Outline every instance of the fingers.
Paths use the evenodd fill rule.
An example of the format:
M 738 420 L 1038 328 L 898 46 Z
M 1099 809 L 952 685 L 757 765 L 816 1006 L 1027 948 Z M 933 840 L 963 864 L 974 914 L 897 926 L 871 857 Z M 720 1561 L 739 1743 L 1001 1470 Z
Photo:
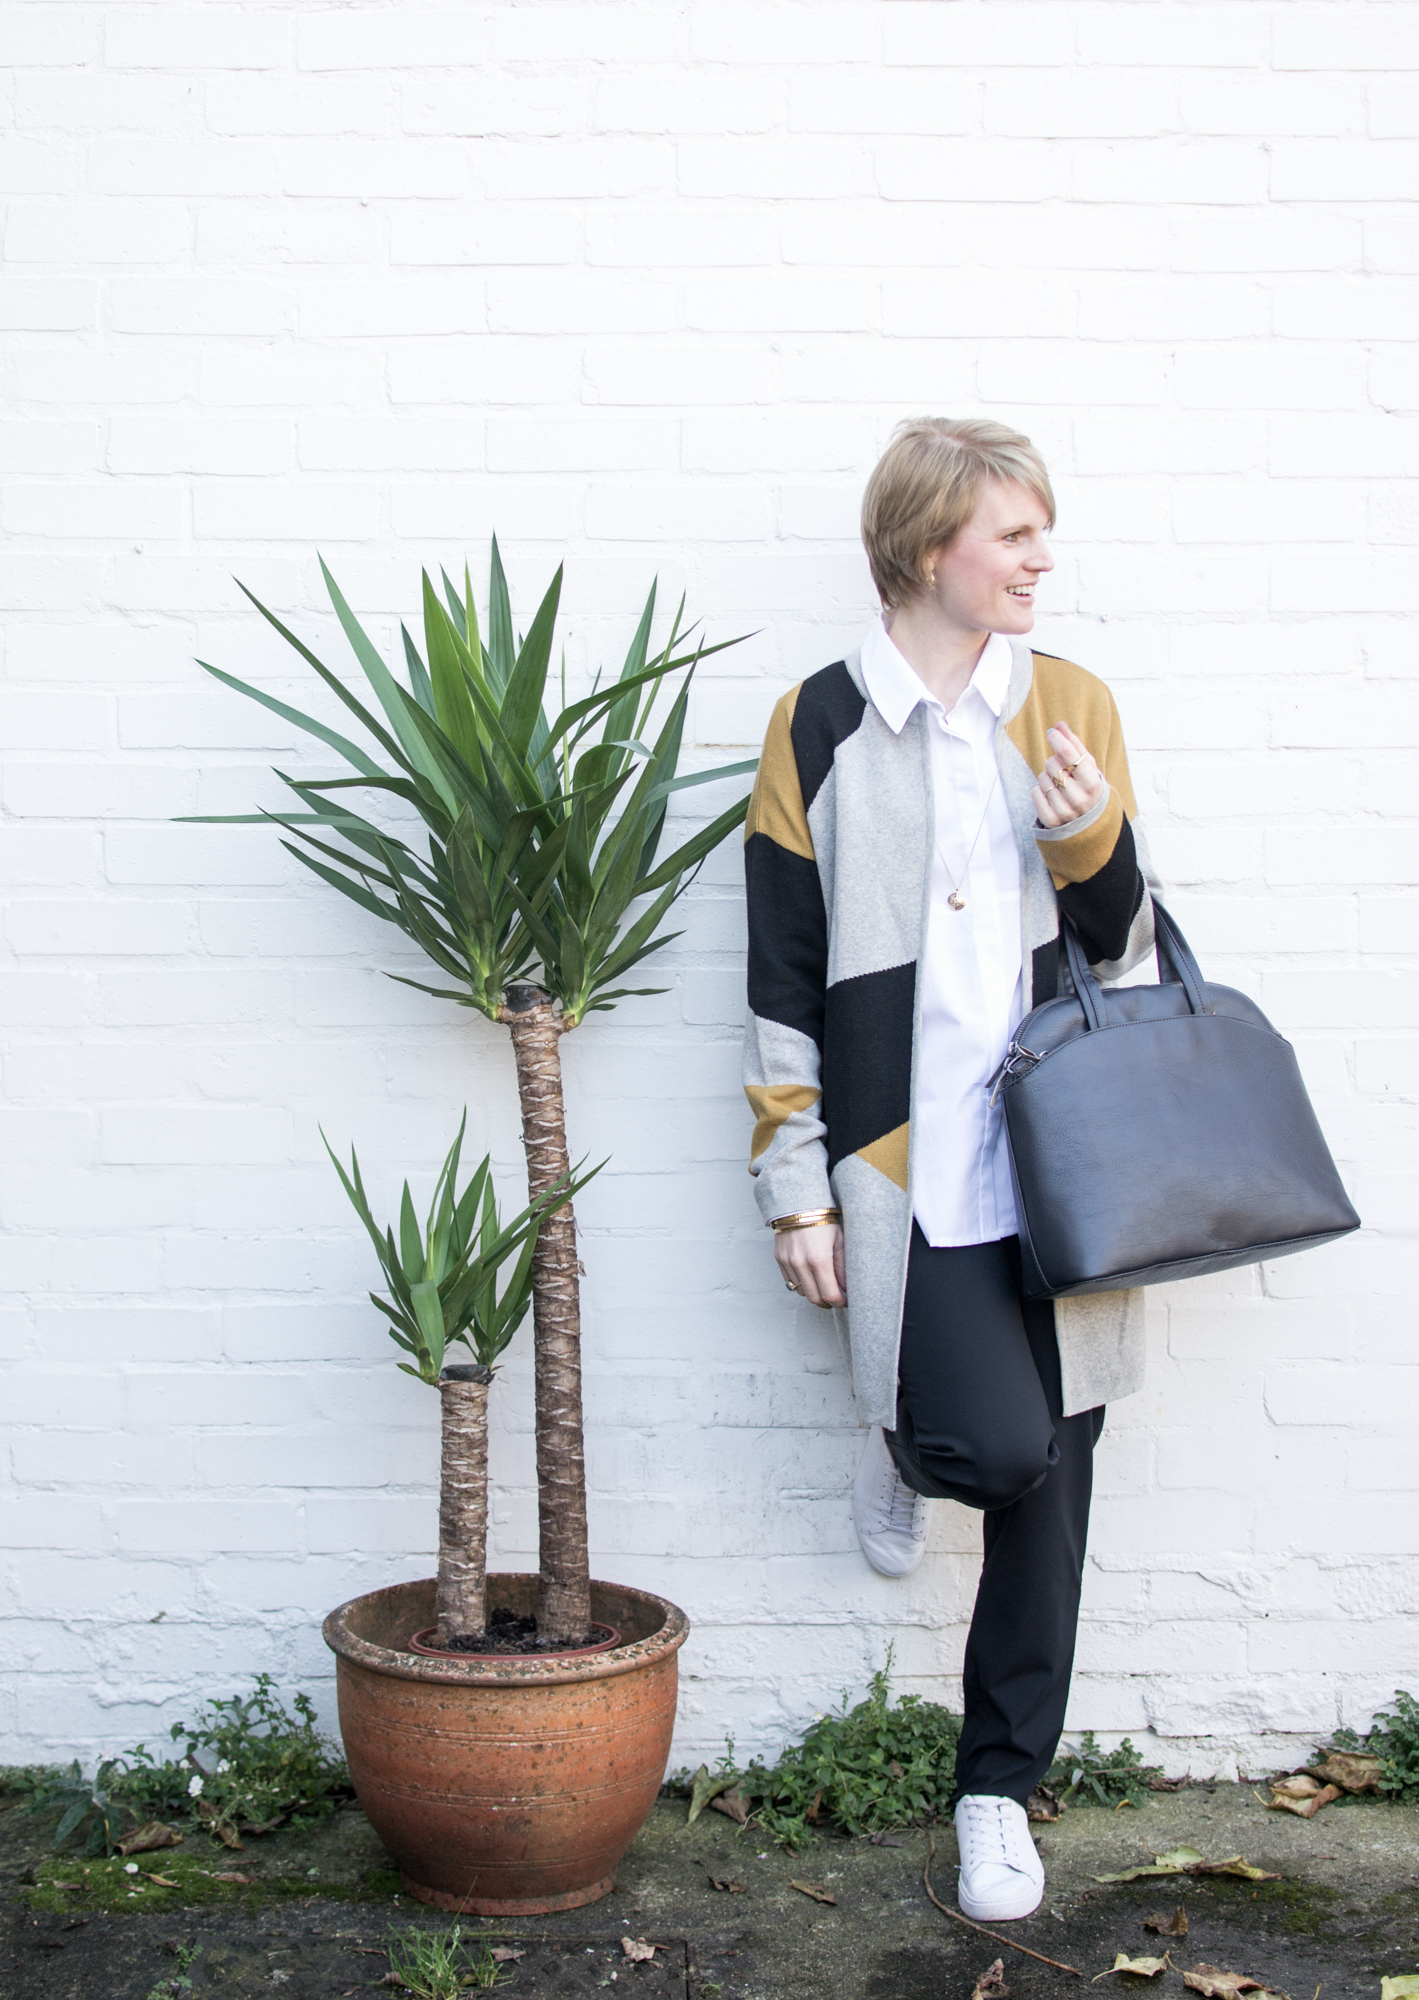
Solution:
M 1047 765 L 1046 775 L 1052 780 L 1056 805 L 1063 813 L 1066 819 L 1080 816 L 1089 809 L 1097 796 L 1098 788 L 1089 784 L 1082 771 L 1070 772 L 1066 767 L 1050 772 Z
M 847 1304 L 841 1230 L 835 1223 L 800 1230 L 784 1231 L 776 1236 L 774 1249 L 781 1276 L 811 1303 L 824 1308 Z
M 1074 731 L 1061 722 L 1046 732 L 1052 752 L 1032 796 L 1040 823 L 1048 829 L 1066 824 L 1088 812 L 1104 793 L 1105 781 L 1095 759 Z
M 1052 783 L 1038 784 L 1033 788 L 1031 796 L 1037 819 L 1042 827 L 1052 829 L 1065 823 L 1071 817 L 1077 816 L 1061 809 L 1063 802 L 1057 787 Z

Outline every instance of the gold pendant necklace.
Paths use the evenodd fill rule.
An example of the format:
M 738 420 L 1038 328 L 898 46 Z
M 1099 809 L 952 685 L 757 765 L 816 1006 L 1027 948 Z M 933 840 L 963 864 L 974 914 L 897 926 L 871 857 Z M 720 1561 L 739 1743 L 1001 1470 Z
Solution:
M 942 851 L 939 839 L 935 839 L 936 853 L 951 884 L 951 891 L 946 900 L 949 908 L 956 912 L 966 909 L 966 899 L 961 892 L 961 884 L 968 879 L 971 863 L 988 815 L 999 779 L 999 767 L 997 763 L 994 777 L 981 818 L 967 853 L 965 864 L 959 881 L 953 875 Z

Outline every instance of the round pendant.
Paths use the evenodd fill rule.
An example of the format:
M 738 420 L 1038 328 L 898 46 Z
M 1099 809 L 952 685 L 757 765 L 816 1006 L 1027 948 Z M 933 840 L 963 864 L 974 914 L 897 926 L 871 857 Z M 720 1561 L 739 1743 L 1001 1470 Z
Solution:
M 965 908 L 965 899 L 957 892 L 953 892 L 947 898 L 948 906 L 955 911 L 959 911 Z

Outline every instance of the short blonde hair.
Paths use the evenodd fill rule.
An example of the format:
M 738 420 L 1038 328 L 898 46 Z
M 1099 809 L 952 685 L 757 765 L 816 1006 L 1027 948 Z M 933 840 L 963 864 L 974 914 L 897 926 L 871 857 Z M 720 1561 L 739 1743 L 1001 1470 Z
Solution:
M 917 594 L 926 584 L 926 558 L 930 551 L 952 541 L 974 513 L 982 485 L 989 479 L 1024 485 L 1040 499 L 1052 528 L 1057 508 L 1043 458 L 1027 437 L 991 420 L 922 417 L 901 423 L 869 479 L 862 503 L 861 532 L 875 584 L 884 605 L 895 608 Z

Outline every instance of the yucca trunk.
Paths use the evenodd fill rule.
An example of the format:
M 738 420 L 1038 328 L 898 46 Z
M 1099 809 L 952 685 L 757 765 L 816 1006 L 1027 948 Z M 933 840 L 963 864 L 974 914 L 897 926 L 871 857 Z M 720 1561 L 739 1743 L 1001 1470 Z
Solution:
M 482 1636 L 486 1625 L 486 1551 L 488 1484 L 488 1391 L 493 1372 L 479 1363 L 450 1365 L 443 1370 L 438 1384 L 441 1398 L 441 1474 L 439 1520 L 439 1553 L 436 1602 L 438 1644 L 447 1647 L 453 1640 Z
M 539 1502 L 539 1595 L 537 1613 L 539 1638 L 567 1641 L 587 1637 L 591 1622 L 581 1383 L 579 1269 L 573 1208 L 568 1203 L 543 1222 L 533 1262 L 536 1441 Z M 542 989 L 520 984 L 509 987 L 502 1018 L 512 1032 L 531 1202 L 570 1175 L 559 1046 L 564 1024 Z

